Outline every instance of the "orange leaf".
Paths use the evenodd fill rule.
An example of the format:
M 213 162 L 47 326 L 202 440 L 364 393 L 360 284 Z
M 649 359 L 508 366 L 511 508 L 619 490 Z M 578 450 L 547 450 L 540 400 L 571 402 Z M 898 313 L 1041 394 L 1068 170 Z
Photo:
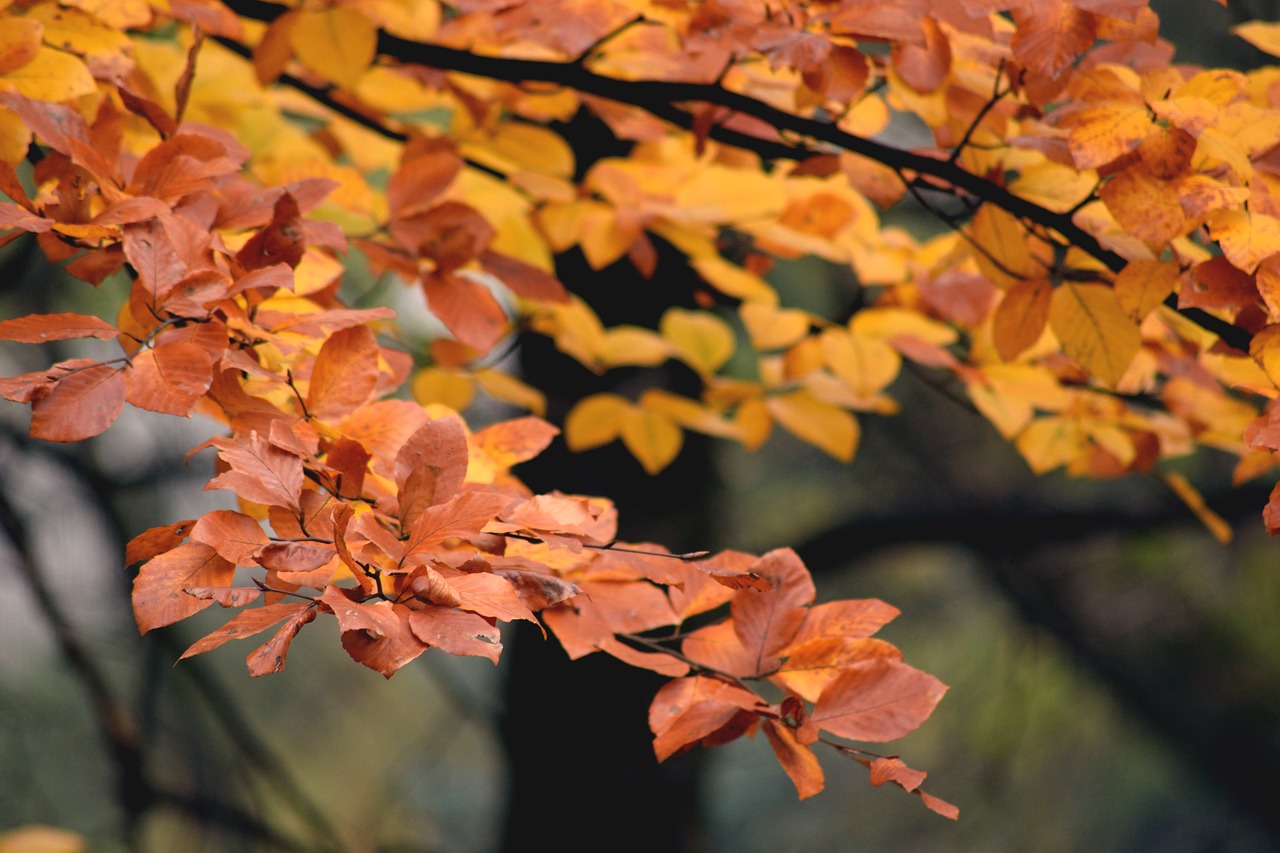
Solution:
M 486 657 L 497 665 L 502 648 L 499 631 L 482 616 L 460 610 L 435 606 L 428 606 L 420 610 L 413 610 L 409 616 L 409 624 L 414 634 L 423 642 L 454 655 Z
M 823 691 L 804 725 L 808 731 L 820 728 L 849 739 L 872 742 L 883 742 L 899 739 L 914 730 L 927 719 L 948 688 L 933 677 L 895 659 L 880 657 L 853 664 Z
M 394 469 L 398 490 L 399 511 L 402 527 L 412 528 L 420 514 L 429 507 L 447 502 L 457 496 L 464 482 L 468 463 L 468 451 L 466 431 L 459 417 L 451 416 L 432 420 L 413 433 L 396 454 Z
M 1048 322 L 1053 287 L 1047 280 L 1020 281 L 1009 289 L 997 307 L 993 319 L 992 335 L 997 352 L 1004 361 L 1011 361 L 1038 341 Z
M 150 560 L 142 566 L 134 580 L 132 598 L 136 622 L 141 633 L 179 621 L 203 610 L 212 604 L 213 600 L 202 600 L 188 594 L 183 590 L 195 586 L 230 586 L 234 574 L 235 566 L 217 554 L 213 548 L 199 542 L 187 542 Z
M 214 548 L 220 556 L 234 565 L 251 566 L 255 564 L 252 555 L 261 547 L 270 541 L 260 523 L 251 517 L 238 512 L 226 510 L 214 510 L 202 516 L 191 531 L 190 536 L 193 540 Z
M 107 340 L 117 337 L 120 331 L 114 326 L 94 316 L 71 313 L 35 314 L 8 320 L 0 321 L 0 339 L 29 343 L 34 343 L 90 337 Z
M 48 394 L 32 403 L 32 417 L 29 431 L 33 437 L 62 442 L 79 441 L 102 433 L 116 420 L 124 406 L 126 394 L 125 382 L 117 368 L 99 364 L 77 370 L 58 379 Z
M 376 389 L 379 372 L 378 366 L 379 352 L 372 330 L 365 324 L 337 331 L 325 341 L 316 358 L 309 381 L 306 399 L 307 412 L 325 422 L 344 417 L 371 399 Z
M 244 610 L 237 614 L 221 627 L 195 642 L 181 655 L 180 660 L 213 650 L 232 640 L 241 639 L 261 632 L 287 618 L 297 615 L 300 610 L 312 606 L 307 601 L 285 601 Z
M 213 359 L 205 349 L 194 343 L 177 342 L 160 344 L 135 355 L 124 373 L 127 390 L 126 401 L 138 408 L 179 416 L 189 416 L 198 401 L 209 388 L 212 381 Z
M 1171 261 L 1161 262 L 1157 261 L 1135 260 L 1130 262 L 1116 276 L 1114 288 L 1117 301 L 1129 316 L 1140 321 L 1164 301 L 1176 287 L 1179 275 L 1178 265 Z
M 124 565 L 128 567 L 142 561 L 148 560 L 177 546 L 188 536 L 196 520 L 188 519 L 168 525 L 151 528 L 131 539 L 127 546 Z
M 1100 189 L 1099 196 L 1118 223 L 1130 233 L 1147 243 L 1163 243 L 1185 234 L 1192 224 L 1185 215 L 1177 189 L 1172 182 L 1162 179 L 1142 168 L 1131 168 L 1115 176 Z
M 304 601 L 301 605 L 277 631 L 270 640 L 250 653 L 246 659 L 250 677 L 257 677 L 283 671 L 287 654 L 291 643 L 303 626 L 314 619 L 316 612 L 315 607 Z
M 219 457 L 230 468 L 208 482 L 204 489 L 230 489 L 243 499 L 257 503 L 298 508 L 303 479 L 302 459 L 272 444 L 256 432 L 251 432 L 248 437 L 216 438 L 209 442 L 218 448 Z
M 878 757 L 870 765 L 870 781 L 873 786 L 878 787 L 889 781 L 896 783 L 909 792 L 915 791 L 928 775 L 923 772 L 912 769 L 899 759 L 895 757 Z
M 1016 26 L 1011 45 L 1014 57 L 1024 66 L 1048 78 L 1056 78 L 1073 64 L 1076 58 L 1092 45 L 1097 34 L 1096 18 L 1092 13 L 1078 8 L 1065 0 L 1047 0 L 1014 9 L 1013 16 Z
M 458 340 L 482 354 L 488 353 L 507 331 L 508 323 L 507 314 L 488 288 L 464 275 L 450 272 L 426 274 L 421 281 L 429 308 Z
M 808 746 L 799 742 L 792 728 L 774 720 L 766 719 L 763 724 L 764 731 L 777 758 L 796 788 L 800 800 L 821 792 L 825 785 L 824 775 L 816 756 Z
M 791 549 L 778 549 L 762 556 L 751 568 L 751 572 L 770 581 L 774 588 L 764 592 L 748 589 L 736 594 L 730 606 L 735 633 L 750 656 L 757 675 L 774 671 L 780 662 L 782 650 L 791 643 L 806 615 L 806 607 L 812 603 L 815 593 L 811 577 L 800 558 Z

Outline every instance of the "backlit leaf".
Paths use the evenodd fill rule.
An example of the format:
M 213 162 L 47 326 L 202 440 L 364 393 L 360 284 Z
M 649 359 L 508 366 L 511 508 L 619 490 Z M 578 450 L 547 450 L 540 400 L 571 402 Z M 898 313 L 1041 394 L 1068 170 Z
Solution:
M 892 658 L 875 658 L 852 665 L 825 689 L 815 705 L 806 724 L 850 739 L 869 742 L 883 742 L 898 739 L 916 729 L 931 713 L 948 688 L 935 678 Z
M 846 462 L 852 459 L 858 443 L 860 431 L 857 421 L 853 415 L 837 407 L 819 400 L 806 390 L 798 390 L 766 398 L 765 405 L 770 415 L 789 432 L 804 441 L 815 446 L 832 456 Z
M 352 88 L 374 59 L 377 37 L 376 27 L 365 15 L 349 6 L 336 6 L 316 11 L 300 11 L 288 34 L 289 40 L 299 60 L 313 71 L 345 88 Z
M 1141 344 L 1141 337 L 1137 324 L 1122 309 L 1112 289 L 1101 285 L 1068 283 L 1055 290 L 1051 299 L 1049 315 L 1050 325 L 1068 355 L 1105 384 L 1114 386 L 1125 372 Z

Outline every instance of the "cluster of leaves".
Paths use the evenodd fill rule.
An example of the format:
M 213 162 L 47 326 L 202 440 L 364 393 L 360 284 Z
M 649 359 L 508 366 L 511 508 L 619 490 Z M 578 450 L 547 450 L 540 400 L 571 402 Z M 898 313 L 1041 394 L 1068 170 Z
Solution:
M 574 658 L 599 651 L 674 679 L 654 699 L 651 716 L 657 757 L 763 730 L 802 797 L 823 789 L 823 774 L 811 746 L 822 739 L 870 768 L 874 785 L 892 780 L 951 818 L 956 808 L 919 790 L 924 773 L 833 739 L 882 742 L 898 739 L 925 721 L 947 688 L 904 662 L 896 647 L 870 636 L 898 612 L 875 599 L 815 604 L 807 569 L 791 551 L 671 555 L 659 546 L 616 543 L 616 514 L 607 499 L 531 493 L 509 470 L 543 450 L 559 431 L 535 415 L 471 430 L 451 408 L 393 396 L 411 376 L 413 357 L 379 339 L 394 335 L 393 310 L 348 308 L 337 294 L 352 223 L 309 216 L 349 191 L 356 169 L 329 163 L 336 179 L 304 169 L 294 180 L 271 184 L 265 159 L 224 129 L 189 118 L 201 82 L 202 28 L 230 30 L 236 20 L 214 5 L 174 6 L 165 18 L 146 7 L 144 21 L 114 19 L 138 11 L 118 5 L 90 12 L 38 4 L 4 12 L 4 109 L 14 155 L 0 163 L 0 222 L 6 242 L 25 235 L 74 275 L 97 285 L 118 273 L 132 283 L 114 322 L 83 314 L 51 313 L 0 321 L 0 339 L 31 343 L 91 339 L 115 343 L 111 353 L 63 360 L 44 370 L 0 380 L 0 396 L 32 406 L 31 435 L 51 441 L 80 441 L 108 429 L 127 405 L 174 416 L 204 415 L 225 429 L 191 452 L 214 450 L 217 472 L 205 488 L 232 491 L 238 506 L 149 530 L 130 542 L 125 562 L 137 565 L 132 601 L 140 632 L 167 626 L 218 605 L 239 612 L 185 651 L 184 658 L 270 631 L 246 659 L 253 677 L 282 671 L 294 636 L 321 613 L 335 617 L 344 649 L 354 660 L 388 677 L 430 649 L 498 661 L 502 646 L 499 623 L 522 619 L 547 626 Z M 358 245 L 370 263 L 420 283 L 430 307 L 452 335 L 437 352 L 487 353 L 509 329 L 503 298 L 551 311 L 571 303 L 561 284 L 544 269 L 502 249 L 488 218 L 477 211 L 457 144 L 416 134 L 404 143 Z M 171 99 L 141 61 L 148 35 L 187 22 L 198 33 L 178 61 Z M 488 387 L 528 396 L 522 385 L 490 379 Z
M 530 494 L 509 471 L 553 440 L 541 392 L 493 366 L 517 332 L 542 335 L 594 372 L 683 363 L 702 383 L 691 397 L 659 387 L 580 399 L 561 425 L 574 450 L 622 441 L 648 472 L 671 464 L 689 430 L 761 447 L 777 426 L 845 461 L 857 452 L 861 415 L 897 411 L 890 387 L 908 369 L 981 412 L 1038 470 L 1108 478 L 1135 472 L 1162 476 L 1220 537 L 1231 534 L 1187 482 L 1160 464 L 1207 445 L 1238 455 L 1237 481 L 1267 473 L 1280 446 L 1280 167 L 1280 67 L 1241 72 L 1179 66 L 1144 0 L 348 0 L 290 5 L 250 0 L 0 0 L 0 220 L 0 240 L 33 239 L 72 274 L 94 284 L 127 275 L 133 286 L 114 322 L 63 313 L 3 321 L 0 338 L 31 342 L 85 338 L 119 341 L 123 355 L 74 359 L 0 382 L 5 398 L 32 405 L 32 435 L 73 442 L 104 431 L 125 406 L 221 422 L 214 487 L 234 491 L 240 506 L 150 532 L 133 546 L 138 626 L 148 631 L 217 604 L 247 608 L 188 652 L 277 627 L 250 659 L 254 674 L 278 670 L 295 633 L 318 613 L 335 615 L 351 657 L 388 675 L 429 647 L 497 659 L 497 621 L 540 618 L 575 656 L 598 650 L 672 676 L 650 715 L 660 755 L 763 728 L 802 795 L 822 786 L 809 746 L 821 732 L 869 741 L 897 738 L 926 718 L 944 688 L 869 635 L 892 613 L 876 602 L 813 604 L 806 572 L 790 552 L 700 560 L 614 544 L 612 508 L 602 499 Z M 623 262 L 652 277 L 662 246 L 678 251 L 706 284 L 650 327 L 605 325 L 590 304 L 554 279 L 554 256 L 578 251 L 595 270 Z M 389 308 L 350 308 L 337 297 L 345 254 L 379 277 L 418 286 L 442 332 L 425 346 L 396 331 Z M 816 256 L 850 270 L 857 290 L 832 317 L 785 303 L 767 277 L 776 262 Z M 611 131 L 622 153 L 582 163 L 558 130 L 585 112 Z M 481 391 L 533 415 L 470 432 L 457 417 Z M 882 212 L 910 203 L 948 226 L 927 240 L 882 223 Z M 918 790 L 919 773 L 857 752 L 879 780 Z M 1238 34 L 1280 56 L 1280 25 L 1250 23 Z M 1280 489 L 1263 513 L 1269 531 L 1280 532 Z M 907 116 L 917 148 L 890 144 Z

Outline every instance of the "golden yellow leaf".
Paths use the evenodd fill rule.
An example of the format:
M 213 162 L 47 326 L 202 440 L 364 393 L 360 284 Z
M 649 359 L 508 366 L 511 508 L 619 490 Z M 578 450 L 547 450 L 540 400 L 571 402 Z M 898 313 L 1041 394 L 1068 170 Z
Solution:
M 1232 27 L 1231 32 L 1245 40 L 1257 48 L 1273 56 L 1280 57 L 1280 23 L 1255 20 Z
M 778 299 L 776 292 L 763 278 L 723 259 L 718 255 L 708 255 L 694 258 L 689 262 L 707 282 L 722 293 L 742 300 L 746 303 L 758 303 L 766 305 L 777 305 Z
M 1021 280 L 1043 278 L 1046 270 L 1033 254 L 1027 229 L 1016 217 L 993 205 L 984 205 L 978 210 L 968 227 L 970 238 L 983 249 L 974 254 L 975 260 L 983 274 L 1000 287 L 1007 288 Z
M 415 373 L 411 385 L 411 392 L 415 400 L 424 405 L 431 403 L 440 403 L 460 412 L 466 410 L 471 404 L 474 398 L 474 385 L 470 377 L 463 371 L 436 367 L 427 367 Z
M 298 59 L 311 70 L 344 88 L 353 88 L 376 55 L 377 29 L 367 16 L 348 6 L 336 6 L 318 11 L 301 11 L 289 34 L 290 42 Z
M 1077 421 L 1061 417 L 1048 417 L 1033 421 L 1018 436 L 1015 443 L 1019 451 L 1035 473 L 1042 474 L 1061 466 L 1068 465 L 1085 449 L 1087 438 Z
M 84 61 L 73 55 L 42 46 L 31 61 L 16 69 L 0 76 L 0 92 L 12 92 L 37 100 L 56 102 L 68 101 L 97 90 L 96 84 Z
M 101 77 L 105 70 L 124 75 L 132 68 L 132 43 L 126 34 L 115 28 L 105 25 L 88 13 L 74 8 L 66 9 L 51 5 L 41 5 L 31 10 L 29 16 L 43 24 L 45 44 L 80 55 L 91 61 Z
M 952 327 L 927 317 L 915 310 L 889 306 L 863 309 L 854 314 L 848 325 L 851 335 L 888 340 L 901 336 L 910 336 L 932 344 L 943 346 L 956 342 L 958 334 Z
M 431 39 L 436 33 L 441 21 L 441 10 L 438 0 L 360 0 L 356 5 L 380 28 L 391 34 L 407 40 L 424 41 Z
M 992 324 L 993 343 L 999 356 L 1006 361 L 1011 361 L 1039 340 L 1047 324 L 1050 301 L 1052 296 L 1052 285 L 1045 279 L 1020 282 L 1008 289 L 995 311 Z
M 624 418 L 634 407 L 631 402 L 616 394 L 604 393 L 589 396 L 579 401 L 568 413 L 564 422 L 564 437 L 569 449 L 576 451 L 581 451 L 608 444 L 619 437 Z
M 1228 522 L 1208 506 L 1200 492 L 1181 474 L 1174 472 L 1163 472 L 1158 475 L 1191 510 L 1214 537 L 1218 541 L 1223 544 L 1230 542 L 1233 537 L 1233 530 Z
M 473 379 L 491 398 L 526 409 L 537 416 L 544 416 L 546 409 L 546 398 L 542 392 L 511 375 L 494 369 L 480 369 L 473 374 Z
M 491 135 L 464 145 L 464 152 L 469 156 L 506 174 L 524 170 L 566 179 L 572 178 L 575 168 L 574 152 L 561 135 L 545 127 L 510 122 L 502 125 Z
M 845 462 L 853 459 L 861 432 L 856 418 L 849 412 L 817 399 L 808 391 L 803 389 L 765 398 L 765 404 L 770 415 L 789 432 L 804 441 Z
M 660 321 L 659 328 L 662 335 L 671 345 L 678 357 L 701 374 L 713 374 L 732 356 L 736 346 L 734 333 L 725 321 L 709 312 L 672 308 L 666 311 Z
M 679 453 L 683 442 L 683 431 L 666 413 L 656 409 L 631 407 L 622 413 L 620 432 L 624 444 L 649 475 L 657 474 L 671 463 Z
M 660 389 L 655 388 L 644 391 L 638 401 L 641 408 L 661 412 L 683 428 L 722 438 L 737 438 L 738 428 L 734 423 L 724 418 L 721 413 L 697 401 Z
M 1004 438 L 1012 440 L 1032 419 L 1036 410 L 1059 411 L 1069 403 L 1069 395 L 1047 368 L 1031 364 L 985 365 L 980 372 L 975 372 L 967 383 L 967 390 L 975 406 L 997 429 Z
M 1056 289 L 1051 298 L 1049 316 L 1050 326 L 1062 345 L 1065 352 L 1091 374 L 1105 384 L 1114 387 L 1119 381 L 1141 345 L 1141 336 L 1137 323 L 1123 311 L 1112 288 L 1100 285 L 1068 283 Z
M 671 356 L 672 348 L 670 344 L 655 332 L 641 327 L 625 325 L 612 328 L 606 331 L 601 342 L 599 355 L 602 362 L 608 366 L 655 366 L 661 364 Z
M 852 335 L 841 329 L 828 329 L 821 334 L 820 341 L 824 362 L 829 370 L 847 386 L 858 400 L 869 400 L 889 385 L 897 377 L 901 364 L 901 355 L 882 339 Z
M 760 398 L 749 398 L 741 402 L 734 414 L 734 423 L 737 437 L 746 449 L 753 451 L 762 446 L 767 440 L 772 431 L 773 419 L 764 400 Z
M 30 130 L 13 111 L 6 108 L 0 107 L 0 160 L 9 164 L 15 166 L 25 158 L 32 138 Z
M 1075 208 L 1094 191 L 1098 176 L 1091 171 L 1075 169 L 1063 164 L 1045 161 L 1024 168 L 1016 179 L 1010 183 L 1009 189 L 1017 195 L 1059 213 L 1064 213 Z
M 771 305 L 757 302 L 744 302 L 739 309 L 740 316 L 754 346 L 758 350 L 782 349 L 793 345 L 808 333 L 812 319 L 808 313 L 797 309 L 779 309 Z
M 1233 266 L 1247 273 L 1252 273 L 1263 259 L 1280 251 L 1280 220 L 1266 214 L 1242 210 L 1218 210 L 1210 213 L 1207 217 L 1210 235 L 1221 246 L 1223 253 Z
M 1140 321 L 1158 306 L 1175 288 L 1179 275 L 1178 265 L 1171 261 L 1133 260 L 1117 274 L 1114 284 L 1115 295 L 1120 306 L 1133 319 Z

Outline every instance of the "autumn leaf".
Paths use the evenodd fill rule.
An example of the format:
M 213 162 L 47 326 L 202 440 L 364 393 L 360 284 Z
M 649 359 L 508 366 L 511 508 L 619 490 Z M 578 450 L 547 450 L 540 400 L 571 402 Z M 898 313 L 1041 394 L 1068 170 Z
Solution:
M 1136 323 L 1123 311 L 1112 289 L 1099 285 L 1066 283 L 1053 291 L 1049 312 L 1050 326 L 1061 342 L 1065 352 L 1105 384 L 1114 387 L 1120 380 L 1141 345 L 1141 337 Z
M 186 587 L 203 586 L 229 586 L 234 574 L 234 565 L 221 557 L 210 546 L 197 542 L 187 542 L 149 560 L 142 566 L 133 583 L 133 607 L 138 629 L 142 633 L 177 622 L 203 610 L 212 604 L 213 600 L 203 600 L 185 593 Z
M 102 433 L 116 420 L 123 408 L 126 396 L 126 384 L 118 369 L 104 364 L 95 364 L 72 367 L 64 363 L 69 372 L 61 375 L 55 374 L 56 382 L 48 393 L 33 402 L 30 434 L 34 437 L 52 441 L 65 442 L 79 441 Z
M 802 743 L 816 736 L 818 728 L 853 740 L 880 742 L 895 740 L 915 730 L 931 713 L 946 691 L 946 686 L 931 676 L 892 658 L 879 657 L 854 664 L 829 684 L 818 699 L 800 734 Z

